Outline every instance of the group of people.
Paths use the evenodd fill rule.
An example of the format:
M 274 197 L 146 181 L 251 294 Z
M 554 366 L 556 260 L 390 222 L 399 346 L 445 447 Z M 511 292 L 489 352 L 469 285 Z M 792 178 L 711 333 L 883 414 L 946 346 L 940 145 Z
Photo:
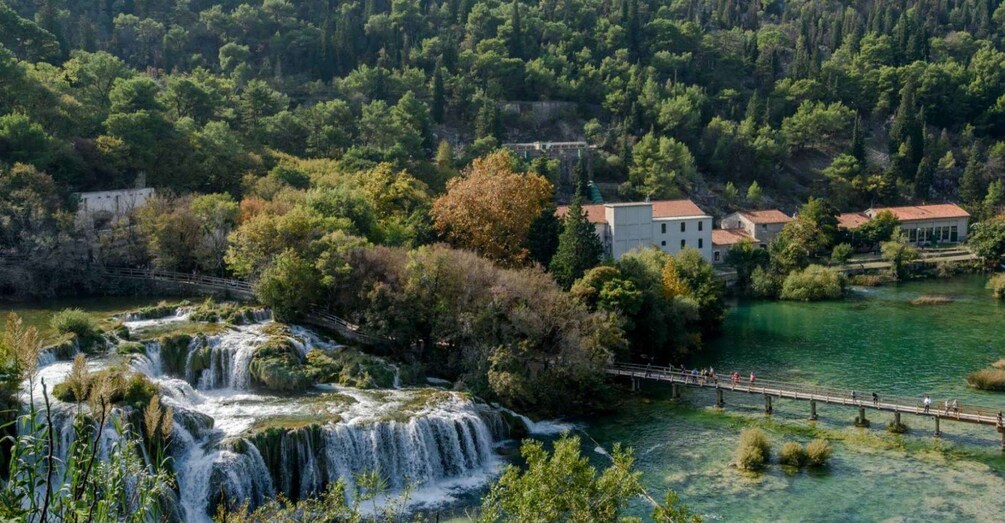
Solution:
M 877 407 L 879 406 L 879 397 L 878 393 L 874 392 L 871 394 L 873 404 Z M 859 401 L 858 394 L 854 389 L 851 393 L 851 397 L 853 401 Z
M 944 415 L 948 415 L 952 411 L 958 419 L 960 410 L 958 400 L 954 399 L 951 400 L 947 399 L 944 402 Z M 924 412 L 926 414 L 930 413 L 932 402 L 930 396 L 926 395 L 922 401 Z M 1001 423 L 1001 412 L 999 412 L 999 426 Z
M 707 383 L 718 384 L 719 376 L 713 367 L 698 369 L 697 368 L 688 370 L 685 366 L 681 366 L 680 371 L 686 382 L 699 383 Z M 739 372 L 735 371 L 730 376 L 730 384 L 733 386 L 738 386 L 741 380 L 741 376 Z M 752 385 L 756 382 L 755 372 L 751 372 L 749 376 L 749 384 Z

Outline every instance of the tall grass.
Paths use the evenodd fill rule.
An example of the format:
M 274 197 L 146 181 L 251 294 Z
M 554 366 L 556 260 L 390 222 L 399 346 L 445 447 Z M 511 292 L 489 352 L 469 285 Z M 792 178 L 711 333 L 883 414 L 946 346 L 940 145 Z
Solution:
M 810 442 L 806 447 L 806 454 L 807 464 L 811 467 L 823 467 L 827 465 L 832 455 L 832 449 L 828 442 L 824 439 L 819 438 Z
M 974 387 L 982 390 L 1005 391 L 1005 369 L 999 368 L 988 368 L 973 372 L 967 375 L 967 382 Z

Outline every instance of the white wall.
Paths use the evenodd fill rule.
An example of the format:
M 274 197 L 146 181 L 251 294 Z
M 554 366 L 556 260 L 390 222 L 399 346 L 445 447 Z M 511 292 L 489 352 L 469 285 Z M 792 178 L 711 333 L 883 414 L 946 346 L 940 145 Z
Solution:
M 901 228 L 910 243 L 948 243 L 952 241 L 951 239 L 927 240 L 920 242 L 917 240 L 912 240 L 910 236 L 912 229 L 926 229 L 940 227 L 948 229 L 953 226 L 957 226 L 958 236 L 955 242 L 963 242 L 967 239 L 968 218 L 952 218 L 948 219 L 918 220 L 917 221 L 901 222 Z
M 640 247 L 644 248 L 653 244 L 652 229 L 652 203 L 639 203 L 637 204 L 622 204 L 606 206 L 605 211 L 606 219 L 610 228 L 611 240 L 611 254 L 614 259 L 620 259 L 625 253 Z
M 682 239 L 685 246 L 697 249 L 706 260 L 712 261 L 712 218 L 708 216 L 698 216 L 696 217 L 672 218 L 659 218 L 653 220 L 653 243 L 665 252 L 675 255 L 682 250 Z M 684 224 L 684 232 L 681 231 L 681 224 Z
M 85 215 L 103 211 L 108 212 L 115 216 L 121 216 L 145 204 L 146 200 L 154 194 L 154 189 L 150 188 L 133 189 L 114 191 L 106 191 L 78 193 L 78 214 Z

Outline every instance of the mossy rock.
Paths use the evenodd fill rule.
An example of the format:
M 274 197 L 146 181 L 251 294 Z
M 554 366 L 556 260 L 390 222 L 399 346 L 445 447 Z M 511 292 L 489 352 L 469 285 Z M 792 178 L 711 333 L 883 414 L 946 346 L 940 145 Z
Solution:
M 74 389 L 76 384 L 70 378 L 55 386 L 52 391 L 53 396 L 62 401 L 72 403 L 86 401 L 92 387 L 101 381 L 107 379 L 110 384 L 110 400 L 113 405 L 127 405 L 137 408 L 145 408 L 154 395 L 158 393 L 158 387 L 142 374 L 117 368 L 101 370 L 88 374 L 86 382 L 82 384 L 83 397 L 78 398 Z
M 43 350 L 51 353 L 59 360 L 69 360 L 74 358 L 78 351 L 76 339 L 74 335 L 71 335 L 60 342 L 43 348 Z
M 308 352 L 306 359 L 307 372 L 316 383 L 336 383 L 340 385 L 363 389 L 388 388 L 393 386 L 395 373 L 393 368 L 384 361 L 352 349 L 345 349 L 330 353 L 315 349 Z
M 131 335 L 129 329 L 124 325 L 120 323 L 111 329 L 109 332 L 116 337 L 121 340 L 130 340 Z
M 186 334 L 175 334 L 160 337 L 158 341 L 161 347 L 161 359 L 163 368 L 166 373 L 178 376 L 185 376 L 186 363 L 189 356 L 189 349 L 193 336 Z
M 887 426 L 886 430 L 893 434 L 904 434 L 909 431 L 909 427 L 902 423 L 890 422 Z
M 237 325 L 250 323 L 254 321 L 254 309 L 231 302 L 227 302 L 218 304 L 212 299 L 208 299 L 194 309 L 189 316 L 190 320 L 214 323 L 228 323 Z
M 304 390 L 314 383 L 300 359 L 299 353 L 289 339 L 273 337 L 258 348 L 249 366 L 249 372 L 255 384 L 273 391 L 295 392 Z
M 169 303 L 161 300 L 158 304 L 144 307 L 128 312 L 127 316 L 133 319 L 145 320 L 158 319 L 174 315 L 179 307 L 189 305 L 189 302 L 185 301 L 180 303 Z
M 100 354 L 104 353 L 108 348 L 108 343 L 104 335 L 97 333 L 91 333 L 83 336 L 76 335 L 77 347 L 79 351 L 89 355 Z
M 116 347 L 116 353 L 120 355 L 142 354 L 146 354 L 146 347 L 143 343 L 128 341 L 122 341 Z
M 529 428 L 523 419 L 511 413 L 504 410 L 499 410 L 498 412 L 507 428 L 509 438 L 517 440 L 521 440 L 529 437 L 530 433 Z

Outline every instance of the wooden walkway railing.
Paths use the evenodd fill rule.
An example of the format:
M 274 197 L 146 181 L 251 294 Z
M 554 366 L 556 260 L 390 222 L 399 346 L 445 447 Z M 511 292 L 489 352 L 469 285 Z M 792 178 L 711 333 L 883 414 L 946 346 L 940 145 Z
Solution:
M 255 297 L 254 289 L 251 283 L 242 280 L 177 272 L 123 267 L 106 267 L 105 271 L 109 276 L 127 279 L 161 282 L 190 286 L 197 292 L 202 291 L 222 292 L 235 296 L 251 299 Z M 329 329 L 340 334 L 348 340 L 367 345 L 382 347 L 393 343 L 392 339 L 364 332 L 360 327 L 325 310 L 315 309 L 302 318 L 307 323 Z
M 751 384 L 748 377 L 741 377 L 738 383 L 733 383 L 729 376 L 703 377 L 665 367 L 625 363 L 610 365 L 606 371 L 610 375 L 633 378 L 633 384 L 640 379 L 671 383 L 674 387 L 673 396 L 677 396 L 677 386 L 684 386 L 716 390 L 718 406 L 723 406 L 723 391 L 763 395 L 765 399 L 765 409 L 768 414 L 772 411 L 771 397 L 809 401 L 811 405 L 811 419 L 816 419 L 816 403 L 832 404 L 859 408 L 861 418 L 864 422 L 866 409 L 895 413 L 895 420 L 900 423 L 900 413 L 933 417 L 936 422 L 936 435 L 939 435 L 939 420 L 947 420 L 995 427 L 1002 435 L 1002 444 L 1005 451 L 1005 427 L 1001 416 L 1002 408 L 959 403 L 958 408 L 945 409 L 945 399 L 931 398 L 933 404 L 926 411 L 922 398 L 881 394 L 875 402 L 870 391 L 855 391 L 848 389 L 792 383 L 758 378 Z

